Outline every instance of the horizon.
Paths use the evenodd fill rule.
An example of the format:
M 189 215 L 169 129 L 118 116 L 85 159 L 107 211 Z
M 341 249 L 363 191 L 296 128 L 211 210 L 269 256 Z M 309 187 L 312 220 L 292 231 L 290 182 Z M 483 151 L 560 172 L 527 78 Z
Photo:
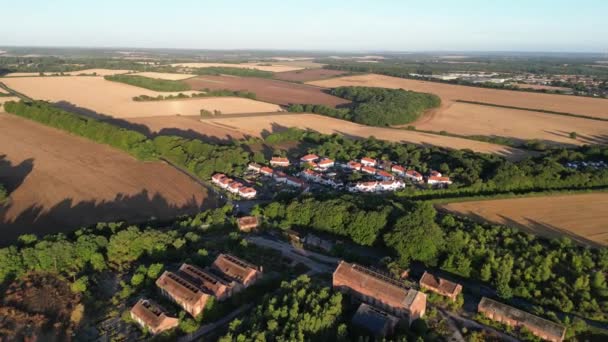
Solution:
M 318 0 L 309 1 L 305 4 L 287 4 L 274 0 L 269 0 L 253 3 L 238 1 L 230 3 L 204 4 L 188 1 L 176 5 L 157 1 L 134 1 L 124 4 L 111 0 L 101 4 L 87 4 L 66 0 L 48 3 L 37 0 L 26 3 L 10 4 L 16 14 L 29 14 L 28 26 L 22 28 L 21 15 L 7 16 L 0 24 L 0 46 L 29 47 L 165 49 L 190 50 L 238 50 L 346 52 L 376 51 L 391 52 L 500 52 L 604 53 L 608 50 L 608 44 L 603 37 L 608 36 L 608 26 L 604 25 L 602 13 L 606 13 L 608 4 L 602 1 L 590 0 L 579 2 L 538 0 L 533 3 L 520 0 L 507 3 L 487 3 L 477 0 L 464 1 L 457 4 L 445 1 L 428 4 L 408 3 L 386 0 L 371 4 L 364 1 L 352 1 L 346 6 L 330 6 Z

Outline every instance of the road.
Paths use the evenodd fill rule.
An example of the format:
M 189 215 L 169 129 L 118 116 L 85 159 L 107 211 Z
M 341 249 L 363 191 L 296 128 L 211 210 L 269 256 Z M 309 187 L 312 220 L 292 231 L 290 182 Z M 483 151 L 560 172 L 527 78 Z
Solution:
M 339 262 L 339 259 L 312 252 L 297 248 L 285 242 L 259 236 L 250 236 L 245 239 L 251 243 L 264 247 L 273 249 L 281 252 L 282 255 L 294 261 L 306 265 L 314 273 L 332 273 Z

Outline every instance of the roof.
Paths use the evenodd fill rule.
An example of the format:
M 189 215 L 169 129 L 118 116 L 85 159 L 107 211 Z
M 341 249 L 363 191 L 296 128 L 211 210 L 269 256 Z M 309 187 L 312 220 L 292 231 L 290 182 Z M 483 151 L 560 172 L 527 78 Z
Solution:
M 433 275 L 425 271 L 423 275 L 420 280 L 420 284 L 437 290 L 443 293 L 450 294 L 456 294 L 459 284 L 450 281 Z
M 299 159 L 306 161 L 314 160 L 320 158 L 316 155 L 314 154 L 308 154 L 304 156 Z
M 199 268 L 195 266 L 184 263 L 180 268 L 180 274 L 187 276 L 188 280 L 190 280 L 197 285 L 206 292 L 214 295 L 218 297 L 222 295 L 223 291 L 222 290 L 227 287 L 232 287 L 229 281 L 223 279 L 205 270 Z
M 230 188 L 235 189 L 237 189 L 243 186 L 243 184 L 239 182 L 235 181 L 230 184 Z
M 393 170 L 397 170 L 403 172 L 405 171 L 405 168 L 401 166 L 397 165 L 393 165 L 391 169 Z
M 362 160 L 360 161 L 365 162 L 376 163 L 376 160 L 368 157 L 364 157 L 360 159 Z
M 318 163 L 319 165 L 323 164 L 327 164 L 334 163 L 334 160 L 327 158 L 322 160 Z
M 226 177 L 225 177 L 220 180 L 221 185 L 222 184 L 229 184 L 234 181 L 233 180 L 233 179 Z
M 526 312 L 499 302 L 493 300 L 486 297 L 483 297 L 478 306 L 478 310 L 487 312 L 491 312 L 497 315 L 519 322 L 525 326 L 531 327 L 536 330 L 541 330 L 546 333 L 561 339 L 565 334 L 566 328 L 561 325 Z
M 386 327 L 394 322 L 398 322 L 398 318 L 364 303 L 362 303 L 357 310 L 352 320 L 353 324 L 359 325 L 367 329 L 376 335 L 384 332 Z
M 374 173 L 376 172 L 376 169 L 372 167 L 368 166 L 364 166 L 363 165 L 362 170 Z
M 381 170 L 377 171 L 377 174 L 384 177 L 393 177 L 393 175 L 385 171 Z
M 275 176 L 285 178 L 283 177 L 287 177 L 287 174 L 281 171 L 276 171 L 275 174 Z
M 249 193 L 253 193 L 257 192 L 254 188 L 248 187 L 241 187 L 239 190 L 240 193 L 248 194 Z
M 350 161 L 346 164 L 349 166 L 353 168 L 361 168 L 362 164 L 355 161 Z
M 431 177 L 428 177 L 428 180 L 432 180 L 440 182 L 449 182 L 451 181 L 449 177 L 429 176 Z
M 267 173 L 273 173 L 273 169 L 265 166 L 261 168 L 260 171 L 260 172 Z
M 245 216 L 237 219 L 239 227 L 244 228 L 253 227 L 257 227 L 258 223 L 258 221 L 257 217 L 253 216 Z
M 333 275 L 334 280 L 339 279 L 342 283 L 346 283 L 357 291 L 367 296 L 374 297 L 391 306 L 408 310 L 416 298 L 419 292 L 408 287 L 401 281 L 397 280 L 379 272 L 370 269 L 357 264 L 353 264 L 341 261 Z
M 174 273 L 167 271 L 166 270 L 156 282 L 156 285 L 160 288 L 164 290 L 177 300 L 185 303 L 195 304 L 204 294 L 194 283 Z
M 406 174 L 409 175 L 416 177 L 421 177 L 422 175 L 420 173 L 415 170 L 408 170 L 407 169 Z
M 441 177 L 443 175 L 439 172 L 434 170 L 433 169 L 430 173 L 431 176 Z
M 259 267 L 249 263 L 232 255 L 228 254 L 220 254 L 216 259 L 212 265 L 227 276 L 241 283 L 248 277 L 253 273 L 260 271 Z
M 248 164 L 248 166 L 256 168 L 260 168 L 263 167 L 259 164 L 255 163 L 252 163 Z
M 161 307 L 156 303 L 151 300 L 144 299 L 140 299 L 131 309 L 131 313 L 141 319 L 145 325 L 149 327 L 153 330 L 161 325 L 163 321 L 167 318 L 169 318 Z
M 287 158 L 281 157 L 272 157 L 271 160 L 271 162 L 288 163 L 289 163 L 289 160 Z

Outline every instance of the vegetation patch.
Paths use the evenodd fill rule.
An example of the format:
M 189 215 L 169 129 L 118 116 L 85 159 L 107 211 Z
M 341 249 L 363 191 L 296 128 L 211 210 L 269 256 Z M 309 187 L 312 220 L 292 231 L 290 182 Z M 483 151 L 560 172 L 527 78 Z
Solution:
M 251 68 L 220 67 L 207 67 L 205 68 L 197 68 L 192 70 L 193 73 L 199 75 L 227 75 L 245 77 L 274 78 L 274 73 Z
M 123 83 L 151 90 L 158 91 L 173 92 L 190 90 L 189 85 L 183 82 L 179 81 L 160 79 L 150 78 L 142 76 L 130 75 L 112 75 L 108 76 L 105 76 L 104 79 L 111 81 Z
M 203 89 L 204 92 L 198 93 L 188 94 L 180 93 L 176 95 L 159 95 L 155 97 L 146 95 L 141 95 L 133 97 L 133 100 L 138 102 L 147 101 L 161 101 L 165 100 L 188 99 L 194 98 L 217 97 L 239 97 L 246 98 L 254 100 L 256 99 L 256 94 L 252 92 L 244 91 L 235 91 L 224 89 L 217 90 Z
M 440 98 L 436 95 L 396 89 L 369 87 L 339 87 L 331 90 L 332 95 L 352 101 L 352 105 L 347 109 L 336 109 L 319 105 L 292 105 L 287 109 L 292 112 L 311 112 L 373 126 L 390 126 L 410 123 L 416 120 L 427 110 L 438 107 L 441 103 Z

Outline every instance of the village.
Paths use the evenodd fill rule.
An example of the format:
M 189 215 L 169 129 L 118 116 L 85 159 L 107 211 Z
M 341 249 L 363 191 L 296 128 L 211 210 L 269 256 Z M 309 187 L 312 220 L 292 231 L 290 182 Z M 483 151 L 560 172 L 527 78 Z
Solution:
M 463 285 L 425 271 L 418 280 L 412 278 L 407 269 L 398 278 L 389 272 L 329 257 L 294 246 L 289 249 L 281 248 L 282 254 L 288 258 L 296 251 L 300 258 L 315 260 L 310 262 L 317 263 L 322 259 L 328 267 L 326 273 L 332 272 L 331 285 L 334 291 L 338 291 L 346 295 L 354 310 L 351 319 L 352 324 L 378 338 L 390 337 L 400 327 L 409 327 L 417 320 L 425 317 L 428 307 L 449 303 L 462 302 Z M 160 300 L 149 298 L 139 298 L 130 311 L 131 318 L 145 330 L 154 335 L 176 328 L 179 323 L 176 309 L 167 309 L 157 303 L 165 298 L 194 318 L 201 318 L 211 298 L 219 302 L 225 301 L 241 291 L 246 291 L 265 277 L 263 266 L 256 265 L 230 254 L 221 252 L 209 267 L 202 268 L 184 262 L 176 271 L 166 271 L 156 280 L 155 284 L 161 296 Z M 486 319 L 507 326 L 520 329 L 524 328 L 534 335 L 548 341 L 564 341 L 566 328 L 560 325 L 486 297 L 482 296 L 476 307 L 477 313 Z M 262 222 L 256 217 L 250 216 L 237 219 L 237 224 L 240 231 L 246 233 L 258 232 Z M 265 239 L 262 235 L 253 234 L 251 240 L 258 239 Z M 279 246 L 281 242 L 275 242 L 275 246 Z M 310 235 L 305 239 L 312 240 Z
M 323 188 L 354 193 L 380 193 L 397 191 L 406 188 L 406 183 L 420 188 L 430 187 L 435 188 L 446 187 L 452 184 L 452 180 L 438 171 L 431 171 L 428 175 L 424 176 L 417 171 L 391 162 L 381 161 L 368 157 L 363 157 L 359 160 L 353 160 L 345 162 L 336 161 L 313 154 L 308 154 L 301 157 L 297 163 L 292 163 L 288 158 L 275 156 L 269 162 L 269 166 L 262 165 L 257 163 L 250 163 L 243 177 L 243 181 L 236 180 L 222 173 L 217 173 L 212 176 L 211 180 L 214 185 L 241 199 L 251 199 L 259 197 L 258 192 L 252 185 L 257 182 L 263 186 L 268 185 L 269 181 L 277 185 L 285 185 L 289 190 L 315 191 Z

